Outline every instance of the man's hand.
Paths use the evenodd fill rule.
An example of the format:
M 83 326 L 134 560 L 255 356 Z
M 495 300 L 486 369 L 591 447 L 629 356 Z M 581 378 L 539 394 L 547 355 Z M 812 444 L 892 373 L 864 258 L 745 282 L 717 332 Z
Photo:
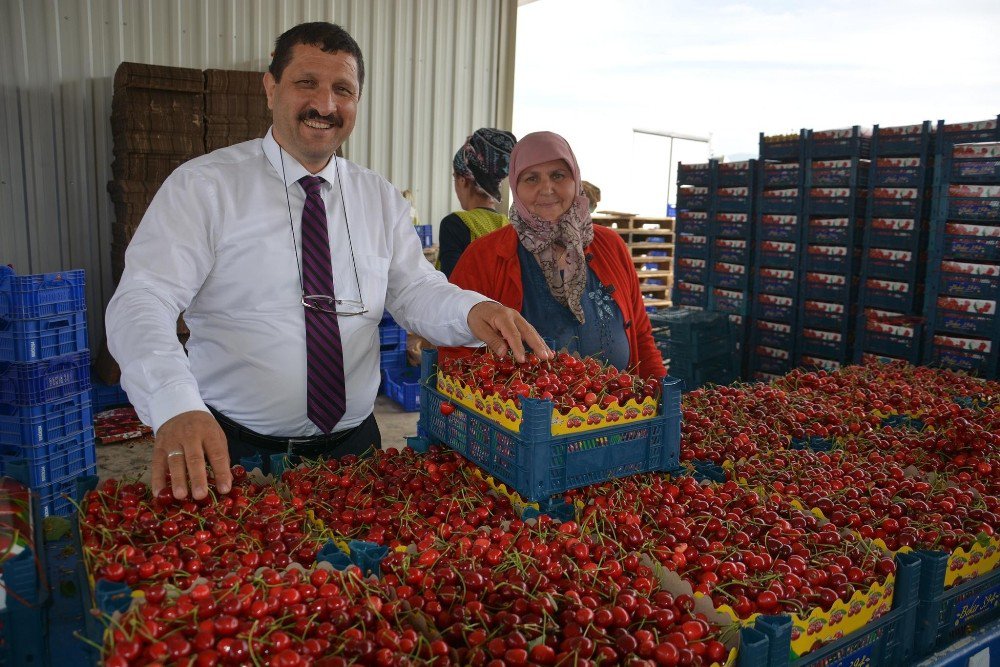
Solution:
M 166 470 L 170 470 L 173 496 L 179 500 L 187 496 L 189 480 L 193 499 L 198 500 L 205 498 L 209 492 L 206 468 L 206 457 L 214 472 L 216 489 L 221 493 L 229 493 L 232 484 L 227 439 L 219 424 L 210 413 L 202 411 L 188 411 L 175 416 L 162 424 L 155 436 L 151 477 L 153 494 L 157 494 L 166 484 Z
M 511 350 L 516 361 L 521 362 L 525 361 L 525 346 L 529 347 L 541 360 L 549 359 L 554 355 L 537 332 L 519 313 L 496 302 L 486 301 L 476 304 L 469 312 L 467 320 L 471 332 L 488 346 L 495 354 L 504 355 Z

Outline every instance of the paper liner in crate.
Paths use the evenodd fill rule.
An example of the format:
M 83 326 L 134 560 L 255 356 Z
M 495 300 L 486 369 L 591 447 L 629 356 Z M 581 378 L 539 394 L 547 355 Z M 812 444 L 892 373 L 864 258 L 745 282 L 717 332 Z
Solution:
M 574 434 L 596 430 L 610 426 L 624 425 L 650 419 L 657 415 L 657 401 L 652 398 L 645 398 L 642 403 L 630 398 L 623 407 L 616 403 L 605 409 L 595 405 L 585 412 L 575 407 L 565 415 L 556 410 L 552 411 L 551 435 L 556 436 Z M 468 386 L 462 381 L 439 372 L 437 378 L 437 390 L 463 406 L 514 432 L 519 432 L 523 417 L 522 412 L 511 399 L 504 400 L 495 395 L 484 396 L 480 390 Z
M 103 411 L 94 416 L 95 439 L 98 444 L 109 444 L 147 437 L 152 435 L 152 429 L 141 422 L 133 407 L 116 408 Z

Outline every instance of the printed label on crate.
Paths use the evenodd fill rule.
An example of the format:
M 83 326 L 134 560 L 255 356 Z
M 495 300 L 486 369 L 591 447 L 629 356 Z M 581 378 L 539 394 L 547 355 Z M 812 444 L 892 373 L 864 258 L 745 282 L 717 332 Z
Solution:
M 872 229 L 895 231 L 913 231 L 915 228 L 915 220 L 906 218 L 872 218 Z
M 745 274 L 747 268 L 743 265 L 723 262 L 716 262 L 714 266 L 714 271 L 721 273 L 741 275 Z
M 729 223 L 746 224 L 748 221 L 748 215 L 744 213 L 733 213 L 721 212 L 716 214 L 716 220 L 721 223 Z
M 881 134 L 894 136 L 909 135 L 918 135 L 922 133 L 923 129 L 923 124 L 915 124 L 913 125 L 909 125 L 889 127 L 879 127 L 879 133 Z
M 766 172 L 781 172 L 785 171 L 798 170 L 801 166 L 796 162 L 789 162 L 779 163 L 767 162 L 764 166 Z
M 790 358 L 790 354 L 787 350 L 761 345 L 756 347 L 757 354 L 777 359 L 787 360 Z
M 678 234 L 678 243 L 693 245 L 707 245 L 707 237 L 703 235 L 696 235 L 684 233 Z
M 703 269 L 706 265 L 706 260 L 697 258 L 682 257 L 677 259 L 677 263 L 679 268 Z
M 941 262 L 941 270 L 945 272 L 979 276 L 996 276 L 1000 275 L 1000 268 L 996 265 L 983 264 L 946 260 Z
M 891 335 L 896 337 L 913 339 L 915 335 L 915 331 L 914 327 L 905 325 L 893 324 L 880 320 L 871 318 L 866 318 L 865 329 L 871 332 Z
M 989 354 L 992 348 L 992 344 L 990 340 L 959 337 L 955 336 L 935 335 L 933 339 L 934 344 L 939 346 L 984 353 Z
M 720 171 L 727 171 L 731 172 L 746 171 L 750 168 L 750 160 L 745 161 L 727 162 L 719 163 L 718 167 Z
M 812 132 L 812 138 L 815 140 L 821 140 L 847 138 L 858 136 L 862 137 L 871 136 L 871 128 L 867 128 L 861 127 L 857 128 L 859 134 L 855 135 L 855 127 L 845 128 L 817 131 Z
M 997 128 L 997 122 L 995 118 L 988 120 L 972 122 L 947 124 L 943 125 L 943 132 L 948 133 L 967 132 L 985 130 L 993 130 Z
M 684 221 L 690 220 L 697 221 L 703 221 L 708 219 L 708 212 L 692 211 L 683 210 L 677 214 L 677 219 Z
M 775 305 L 789 307 L 793 306 L 794 300 L 790 297 L 762 293 L 758 295 L 758 302 L 771 305 Z
M 760 246 L 763 251 L 766 251 L 778 253 L 791 253 L 795 252 L 797 248 L 797 244 L 793 242 L 775 241 L 768 240 L 764 241 L 761 241 Z
M 945 229 L 946 233 L 963 236 L 990 237 L 1000 237 L 1000 226 L 983 225 L 951 222 L 947 222 Z
M 869 248 L 869 257 L 873 259 L 889 261 L 890 262 L 909 263 L 913 258 L 913 253 L 909 251 L 903 250 L 876 248 Z
M 842 314 L 845 312 L 845 308 L 844 304 L 826 302 L 811 300 L 805 300 L 804 305 L 805 309 L 810 311 L 819 312 L 830 314 Z
M 705 186 L 699 186 L 683 185 L 679 187 L 679 193 L 687 196 L 708 195 L 709 188 Z
M 953 156 L 957 158 L 973 158 L 982 157 L 993 158 L 1000 157 L 1000 143 L 994 142 L 981 142 L 983 143 L 963 144 L 958 144 L 953 147 Z
M 676 289 L 680 291 L 695 293 L 705 293 L 705 285 L 697 283 L 682 281 L 676 281 L 675 284 Z
M 767 267 L 758 269 L 760 276 L 765 278 L 777 280 L 789 281 L 793 281 L 795 277 L 795 271 L 788 269 L 766 268 Z
M 816 284 L 842 286 L 846 285 L 847 279 L 845 275 L 813 272 L 807 272 L 805 276 L 806 282 Z
M 939 308 L 946 310 L 984 315 L 992 315 L 996 313 L 996 301 L 990 300 L 967 299 L 952 297 L 938 297 L 937 304 Z
M 749 194 L 749 188 L 744 186 L 745 187 L 721 187 L 717 189 L 717 194 L 719 197 L 746 198 Z
M 958 184 L 951 184 L 948 188 L 948 195 L 954 197 L 962 197 L 985 198 L 1000 197 L 1000 185 L 980 185 Z
M 791 325 L 783 323 L 769 321 L 767 320 L 756 320 L 756 327 L 761 330 L 786 334 L 791 334 Z
M 803 337 L 818 340 L 832 342 L 840 342 L 843 337 L 840 333 L 836 332 L 807 328 L 803 328 L 802 331 Z
M 823 358 L 806 355 L 801 355 L 800 360 L 803 365 L 814 366 L 830 371 L 835 371 L 841 369 L 841 363 L 836 361 Z
M 762 195 L 766 198 L 793 198 L 798 196 L 799 192 L 798 188 L 788 188 L 784 189 L 764 190 Z
M 641 421 L 653 418 L 657 413 L 657 402 L 650 398 L 646 398 L 640 403 L 630 398 L 623 407 L 615 404 L 605 409 L 595 404 L 585 412 L 573 407 L 565 416 L 555 409 L 552 413 L 551 434 L 555 436 L 581 432 L 604 428 L 608 426 Z M 496 395 L 484 396 L 480 390 L 470 387 L 460 380 L 438 373 L 437 389 L 465 407 L 512 431 L 519 432 L 523 417 L 522 411 L 510 400 L 502 400 Z
M 871 278 L 866 280 L 866 286 L 869 290 L 898 293 L 905 293 L 909 292 L 909 285 L 907 282 L 893 281 Z
M 717 247 L 733 249 L 744 249 L 748 246 L 746 240 L 742 239 L 732 239 L 720 238 L 716 240 L 716 245 Z
M 703 171 L 709 171 L 711 167 L 711 163 L 704 163 L 686 164 L 680 164 L 680 172 Z
M 753 374 L 753 378 L 758 381 L 763 382 L 771 382 L 779 380 L 783 377 L 782 376 L 775 374 L 762 371 L 755 371 Z
M 845 257 L 847 256 L 847 246 L 809 245 L 808 250 L 809 254 L 814 255 Z
M 761 218 L 762 225 L 771 226 L 784 226 L 791 227 L 798 224 L 798 216 L 794 215 L 784 215 L 764 214 Z
M 916 188 L 886 188 L 875 188 L 871 191 L 874 198 L 881 199 L 914 200 L 919 198 L 921 192 Z
M 919 167 L 921 164 L 921 158 L 917 157 L 885 157 L 876 159 L 876 164 L 879 169 L 888 168 L 913 167 Z
M 850 219 L 845 217 L 839 217 L 837 218 L 810 218 L 809 223 L 810 227 L 839 228 L 849 227 Z
M 728 290 L 721 288 L 714 288 L 713 293 L 718 297 L 733 301 L 741 301 L 746 297 L 744 292 Z
M 901 313 L 872 308 L 865 308 L 865 316 L 869 318 L 888 320 L 895 320 L 901 318 L 908 317 Z
M 848 159 L 828 159 L 826 160 L 814 160 L 812 164 L 814 170 L 841 169 L 852 167 L 852 160 Z
M 991 572 L 1000 564 L 1000 537 L 994 535 L 984 540 L 982 535 L 973 544 L 968 552 L 960 547 L 950 554 L 944 582 L 945 588 Z M 967 621 L 983 610 L 982 604 L 986 604 L 988 609 L 994 609 L 1000 600 L 997 585 L 976 596 L 963 601 L 961 606 L 956 606 L 955 619 Z
M 743 322 L 743 316 L 736 314 L 729 314 L 730 321 L 738 326 L 742 326 Z

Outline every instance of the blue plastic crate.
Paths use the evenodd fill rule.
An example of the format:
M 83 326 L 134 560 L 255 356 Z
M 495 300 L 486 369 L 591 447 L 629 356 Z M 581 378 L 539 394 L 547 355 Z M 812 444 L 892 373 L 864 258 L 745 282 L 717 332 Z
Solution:
M 966 371 L 981 377 L 996 377 L 996 341 L 988 339 L 959 336 L 947 333 L 932 332 L 928 334 L 927 351 L 924 364 Z
M 916 250 L 921 244 L 921 238 L 926 231 L 926 225 L 912 218 L 876 218 L 871 218 L 866 230 L 867 238 L 867 244 L 874 247 Z
M 710 227 L 710 232 L 715 236 L 719 236 L 727 238 L 750 239 L 752 235 L 752 228 L 750 216 L 747 214 L 739 213 L 717 212 L 714 216 L 712 223 Z
M 679 465 L 681 380 L 668 377 L 663 380 L 661 403 L 658 416 L 628 425 L 609 427 L 579 434 L 555 437 L 551 435 L 553 404 L 548 401 L 521 399 L 523 420 L 517 434 L 459 405 L 449 416 L 441 415 L 440 404 L 451 401 L 435 389 L 436 351 L 424 351 L 422 363 L 421 411 L 419 428 L 430 438 L 443 442 L 530 501 L 543 500 L 571 489 L 643 472 L 675 470 Z
M 984 224 L 965 222 L 949 222 L 944 225 L 939 251 L 933 245 L 931 249 L 932 254 L 947 258 L 994 261 L 1000 261 L 1000 225 Z
M 775 348 L 768 346 L 759 345 L 750 350 L 750 366 L 753 371 L 759 371 L 775 375 L 783 375 L 790 371 L 795 366 L 792 351 L 787 349 Z
M 750 265 L 750 243 L 747 239 L 733 238 L 715 238 L 713 245 L 712 257 L 715 262 L 721 262 L 746 266 Z
M 808 198 L 806 207 L 810 215 L 844 216 L 863 215 L 868 190 L 842 187 L 838 188 L 823 188 L 813 187 L 808 190 Z
M 954 146 L 950 155 L 945 158 L 942 170 L 946 179 L 950 183 L 974 183 L 993 184 L 1000 183 L 1000 142 L 987 142 L 986 143 L 962 144 Z
M 432 225 L 414 225 L 414 229 L 420 239 L 423 248 L 427 248 L 433 245 L 433 229 Z
M 795 330 L 790 324 L 781 322 L 774 322 L 762 319 L 756 319 L 753 324 L 751 339 L 754 346 L 759 345 L 769 347 L 789 350 L 793 348 L 797 337 Z
M 932 125 L 930 121 L 924 121 L 923 123 L 903 126 L 881 127 L 875 126 L 873 132 L 873 153 L 878 156 L 923 156 L 928 154 L 933 141 Z
M 399 369 L 387 369 L 383 371 L 385 394 L 403 407 L 404 411 L 411 412 L 420 409 L 420 368 L 407 366 Z
M 91 378 L 92 388 L 91 393 L 94 415 L 107 409 L 128 405 L 130 404 L 127 394 L 120 384 L 108 385 L 103 382 L 92 373 Z
M 880 157 L 875 162 L 873 170 L 872 185 L 879 188 L 918 188 L 923 189 L 926 184 L 927 165 L 926 160 L 918 155 L 912 156 Z
M 752 159 L 743 161 L 731 162 L 721 162 L 717 163 L 716 174 L 716 184 L 720 187 L 745 186 L 752 187 L 757 167 L 757 161 Z
M 759 221 L 759 229 L 758 236 L 761 241 L 772 241 L 796 243 L 800 240 L 801 234 L 800 217 L 796 215 L 762 214 Z
M 704 187 L 710 186 L 712 182 L 713 164 L 709 163 L 702 163 L 692 164 L 678 163 L 678 185 L 686 185 Z
M 713 287 L 742 292 L 746 292 L 749 288 L 749 283 L 750 279 L 745 265 L 722 262 L 716 262 L 712 264 L 712 269 L 709 284 Z
M 755 291 L 759 293 L 796 298 L 798 294 L 799 284 L 796 271 L 791 269 L 782 269 L 765 267 L 758 269 L 756 274 Z
M 79 353 L 31 363 L 0 363 L 0 402 L 22 406 L 31 406 L 59 400 L 86 391 L 90 391 L 90 361 L 89 352 L 85 351 Z
M 844 187 L 848 188 L 867 187 L 869 170 L 869 161 L 855 158 L 827 159 L 813 160 L 810 165 L 808 182 L 811 187 L 818 188 L 837 188 Z
M 802 297 L 806 299 L 837 302 L 848 302 L 852 297 L 852 293 L 856 285 L 856 277 L 837 273 L 826 273 L 810 271 L 805 273 L 804 278 Z
M 707 261 L 703 259 L 686 257 L 678 257 L 675 261 L 674 280 L 707 284 L 709 275 L 709 266 Z
M 823 357 L 843 362 L 850 360 L 852 349 L 852 341 L 850 335 L 848 322 L 844 322 L 839 330 L 818 329 L 804 326 L 800 331 L 799 336 L 798 351 L 803 354 Z
M 862 228 L 857 216 L 852 216 L 828 217 L 810 217 L 806 227 L 806 242 L 814 244 L 845 245 L 860 245 Z
M 708 292 L 705 284 L 675 280 L 672 291 L 672 303 L 676 306 L 686 306 L 700 308 L 707 308 L 708 300 Z
M 970 298 L 1000 300 L 1000 264 L 993 263 L 989 264 L 951 260 L 943 260 L 930 268 L 928 281 L 936 284 L 938 293 L 942 295 L 956 296 Z
M 86 309 L 84 289 L 84 270 L 78 270 L 41 274 L 18 276 L 9 266 L 0 266 L 0 319 L 34 319 L 79 312 Z
M 703 211 L 707 210 L 710 202 L 710 188 L 699 186 L 691 186 L 683 185 L 678 188 L 677 197 L 677 210 L 694 210 Z
M 708 260 L 710 257 L 710 248 L 708 236 L 702 235 L 697 235 L 682 233 L 678 233 L 675 238 L 675 251 L 677 257 L 693 257 Z
M 805 154 L 807 130 L 803 129 L 795 133 L 779 135 L 765 135 L 762 131 L 759 136 L 759 154 L 761 160 L 782 160 L 791 159 L 802 160 Z
M 869 247 L 864 255 L 864 262 L 867 276 L 892 280 L 909 281 L 916 275 L 919 258 L 916 252 L 910 250 Z
M 0 626 L 4 630 L 0 646 L 0 664 L 12 667 L 34 665 L 41 667 L 48 664 L 47 650 L 49 626 L 46 612 L 49 592 L 46 578 L 38 575 L 45 570 L 45 552 L 43 546 L 42 518 L 37 500 L 32 500 L 31 514 L 34 532 L 33 539 L 34 549 L 26 549 L 0 564 L 6 607 L 0 614 Z
M 0 362 L 28 362 L 41 360 L 82 351 L 88 349 L 86 312 L 83 311 L 50 317 L 24 320 L 0 319 Z
M 870 154 L 871 146 L 871 131 L 858 125 L 850 128 L 816 131 L 809 131 L 807 138 L 809 155 L 813 158 L 842 158 L 857 157 L 866 158 Z
M 800 163 L 796 162 L 769 162 L 764 164 L 761 186 L 765 189 L 777 189 L 797 187 L 803 183 L 803 171 Z
M 866 278 L 861 285 L 861 299 L 864 304 L 877 309 L 902 313 L 910 312 L 920 296 L 917 286 L 910 282 L 904 281 L 894 281 L 877 278 Z
M 953 145 L 957 144 L 1000 141 L 1000 115 L 995 118 L 972 122 L 946 123 L 942 120 L 938 122 L 937 131 L 935 137 L 937 154 L 944 154 L 949 151 Z
M 762 293 L 754 294 L 753 307 L 754 318 L 787 323 L 794 323 L 796 320 L 798 299 L 792 297 Z
M 706 235 L 709 230 L 709 217 L 707 212 L 703 211 L 679 211 L 675 220 L 675 234 Z
M 945 207 L 949 219 L 956 220 L 983 221 L 992 224 L 1000 224 L 1000 184 L 982 185 L 953 184 L 949 186 L 946 195 Z
M 758 266 L 775 268 L 798 269 L 800 256 L 799 246 L 797 242 L 762 240 L 757 242 L 756 258 Z
M 81 431 L 93 424 L 93 413 L 90 392 L 82 392 L 56 401 L 35 406 L 19 406 L 0 402 L 0 452 L 5 444 L 32 447 L 59 440 Z
M 38 487 L 67 478 L 78 476 L 80 472 L 96 465 L 96 452 L 94 444 L 94 431 L 92 426 L 88 426 L 85 430 L 63 439 L 49 443 L 43 448 L 18 445 L 0 445 L 0 475 L 5 474 L 12 466 L 23 462 L 24 470 L 17 477 L 27 480 L 32 487 Z M 48 455 L 41 452 L 53 452 Z
M 969 299 L 962 297 L 938 296 L 928 314 L 933 327 L 937 331 L 991 338 L 996 338 L 1000 322 L 1000 315 L 997 311 L 997 300 L 987 300 Z
M 920 188 L 913 187 L 905 188 L 892 188 L 874 187 L 870 192 L 872 217 L 881 218 L 902 218 L 919 219 L 925 199 Z
M 1000 569 L 947 589 L 943 588 L 949 554 L 933 551 L 917 551 L 916 555 L 921 559 L 923 569 L 920 586 L 920 598 L 916 622 L 915 655 L 919 657 L 943 647 L 969 632 L 971 628 L 978 627 L 1000 616 Z
M 673 308 L 662 310 L 649 316 L 650 322 L 653 329 L 654 337 L 664 340 L 668 340 L 673 344 L 688 345 L 695 346 L 706 342 L 727 339 L 730 333 L 725 325 L 727 318 L 721 314 L 709 312 Z
M 796 655 L 791 648 L 792 622 L 788 615 L 761 615 L 755 620 L 753 628 L 744 628 L 741 632 L 741 643 L 739 661 L 740 667 L 777 667 L 783 665 L 791 667 L 855 667 L 862 665 L 896 666 L 910 664 L 913 658 L 914 638 L 918 612 L 918 589 L 921 577 L 921 561 L 911 553 L 903 553 L 896 556 L 896 570 L 892 609 L 859 629 L 800 656 Z
M 91 476 L 96 476 L 97 467 L 95 465 L 80 471 L 74 476 L 42 486 L 36 487 L 34 491 L 38 492 L 42 517 L 55 516 L 69 516 L 76 512 L 75 500 L 77 496 L 77 483 L 80 478 Z
M 406 366 L 407 362 L 406 357 L 406 348 L 404 346 L 399 348 L 385 349 L 380 350 L 380 366 L 381 370 L 394 369 L 400 369 Z
M 921 351 L 923 323 L 917 318 L 908 317 L 888 318 L 874 317 L 865 314 L 857 350 L 862 353 L 872 353 L 902 359 L 914 364 L 918 363 Z M 856 353 L 855 358 L 860 362 L 860 355 Z
M 797 365 L 808 368 L 814 368 L 832 373 L 840 370 L 846 361 L 838 359 L 833 359 L 821 356 L 800 353 L 798 356 L 798 361 Z
M 803 265 L 805 270 L 829 273 L 836 273 L 849 274 L 853 272 L 856 262 L 860 257 L 860 248 L 850 246 L 807 244 Z
M 803 190 L 800 188 L 785 188 L 783 189 L 770 189 L 762 191 L 759 206 L 761 212 L 769 214 L 800 214 L 803 202 Z
M 748 213 L 751 211 L 753 199 L 753 193 L 750 186 L 734 186 L 720 187 L 716 189 L 714 200 L 713 210 L 724 212 L 741 213 Z
M 801 325 L 810 327 L 819 328 L 839 329 L 847 321 L 851 321 L 850 306 L 843 303 L 830 302 L 811 300 L 803 300 L 802 309 Z
M 397 324 L 392 321 L 388 322 L 384 322 L 379 325 L 379 336 L 380 346 L 394 346 L 405 345 L 407 334 L 405 330 Z
M 749 314 L 750 297 L 748 289 L 728 289 L 720 287 L 715 287 L 712 291 L 710 302 L 710 308 L 721 313 L 731 314 L 745 316 Z
M 713 356 L 705 358 L 693 359 L 675 353 L 668 357 L 668 370 L 671 377 L 689 380 L 700 372 L 703 376 L 723 374 L 732 372 L 734 364 L 734 347 L 731 340 L 727 345 L 715 350 Z

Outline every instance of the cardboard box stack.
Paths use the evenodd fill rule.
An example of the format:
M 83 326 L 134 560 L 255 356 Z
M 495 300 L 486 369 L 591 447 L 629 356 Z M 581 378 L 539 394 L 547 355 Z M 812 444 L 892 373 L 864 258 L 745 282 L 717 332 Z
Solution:
M 205 131 L 205 148 L 206 152 L 256 138 L 262 138 L 271 124 L 271 116 L 262 82 L 262 73 L 249 71 L 235 71 L 210 69 L 204 71 Z

